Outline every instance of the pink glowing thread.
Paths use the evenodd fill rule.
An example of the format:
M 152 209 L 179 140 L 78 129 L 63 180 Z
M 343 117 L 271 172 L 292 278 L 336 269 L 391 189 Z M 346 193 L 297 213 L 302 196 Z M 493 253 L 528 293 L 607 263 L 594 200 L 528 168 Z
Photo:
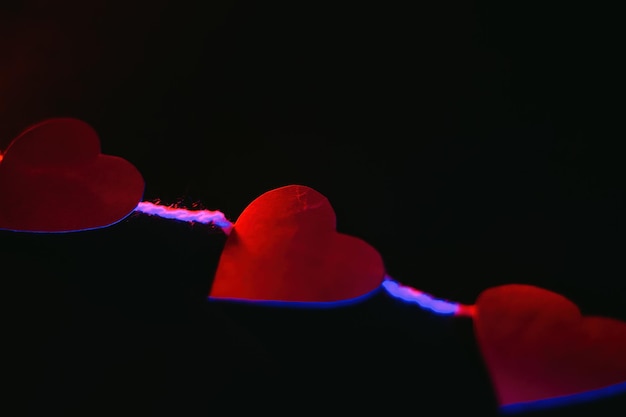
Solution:
M 232 229 L 233 225 L 225 216 L 222 212 L 218 211 L 204 210 L 190 210 L 182 208 L 177 208 L 164 206 L 149 202 L 140 202 L 136 208 L 135 211 L 168 219 L 172 219 L 187 222 L 207 224 L 213 225 L 220 228 L 228 235 Z
M 382 284 L 383 288 L 392 296 L 405 302 L 414 303 L 425 309 L 429 310 L 438 314 L 470 317 L 474 317 L 474 311 L 475 307 L 472 305 L 466 305 L 436 298 L 428 294 L 414 288 L 401 284 L 389 277 L 386 277 Z

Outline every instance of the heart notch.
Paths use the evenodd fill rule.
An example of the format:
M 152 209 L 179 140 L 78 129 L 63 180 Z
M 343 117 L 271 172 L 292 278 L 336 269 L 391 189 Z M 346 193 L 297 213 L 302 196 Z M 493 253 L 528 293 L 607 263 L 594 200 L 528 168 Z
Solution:
M 337 232 L 335 213 L 327 198 L 310 187 L 299 185 L 288 185 L 264 193 L 247 206 L 235 223 L 223 250 L 208 299 L 284 304 L 303 303 L 333 304 L 359 299 L 372 293 L 379 288 L 385 276 L 385 270 L 381 256 L 375 249 L 361 239 Z

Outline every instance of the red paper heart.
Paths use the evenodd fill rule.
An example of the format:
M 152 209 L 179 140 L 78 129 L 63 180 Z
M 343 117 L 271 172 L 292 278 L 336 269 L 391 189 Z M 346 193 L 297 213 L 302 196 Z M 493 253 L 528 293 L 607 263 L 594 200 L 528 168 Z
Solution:
M 506 285 L 485 290 L 479 297 L 476 304 L 475 326 L 476 336 L 500 402 L 502 406 L 575 395 L 612 386 L 626 382 L 626 323 L 615 319 L 600 317 L 583 317 L 576 305 L 561 295 L 536 287 L 525 285 Z
M 378 289 L 384 278 L 385 272 L 381 257 L 375 249 L 360 239 L 336 232 L 335 212 L 325 196 L 310 188 L 300 185 L 291 185 L 272 190 L 255 199 L 243 212 L 236 222 L 227 240 L 219 262 L 209 298 L 262 301 L 303 302 L 333 302 L 354 299 Z
M 0 160 L 0 229 L 28 232 L 67 232 L 104 227 L 119 221 L 133 212 L 143 195 L 144 183 L 142 176 L 132 164 L 118 157 L 101 154 L 99 138 L 93 128 L 85 122 L 70 118 L 58 118 L 47 120 L 30 127 L 13 140 Z

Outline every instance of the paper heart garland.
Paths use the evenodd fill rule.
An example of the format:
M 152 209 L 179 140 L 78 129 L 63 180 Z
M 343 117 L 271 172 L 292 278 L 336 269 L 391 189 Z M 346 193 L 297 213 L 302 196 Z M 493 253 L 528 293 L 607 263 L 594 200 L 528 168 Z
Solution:
M 386 277 L 382 259 L 376 250 L 360 239 L 337 232 L 334 211 L 326 198 L 315 190 L 301 185 L 292 185 L 269 191 L 256 199 L 246 208 L 232 228 L 223 250 L 209 297 L 216 300 L 318 304 L 344 302 L 361 298 L 394 281 Z M 582 317 L 577 307 L 564 297 L 546 290 L 526 285 L 510 285 L 488 289 L 481 294 L 475 306 L 466 306 L 474 320 L 476 336 L 502 407 L 506 408 L 601 391 L 607 387 L 618 387 L 618 392 L 626 392 L 626 323 L 608 318 Z M 143 193 L 144 181 L 135 167 L 121 158 L 101 154 L 98 136 L 88 124 L 77 119 L 61 118 L 47 120 L 27 129 L 12 142 L 4 154 L 0 154 L 0 229 L 34 232 L 68 232 L 108 226 L 119 221 L 137 209 Z M 436 312 L 442 301 L 429 300 L 426 306 Z M 458 312 L 458 306 L 445 304 L 445 313 Z M 426 297 L 420 292 L 417 299 L 411 291 L 412 302 Z M 387 290 L 393 296 L 403 298 L 402 294 Z M 203 213 L 215 221 L 215 213 Z
M 138 170 L 123 158 L 101 154 L 98 135 L 91 126 L 80 120 L 69 118 L 56 118 L 47 120 L 30 127 L 13 140 L 0 160 L 0 229 L 28 232 L 67 232 L 104 227 L 117 222 L 133 212 L 143 195 L 144 181 Z
M 223 250 L 209 295 L 210 299 L 226 299 L 262 302 L 336 302 L 349 300 L 364 296 L 379 288 L 385 276 L 385 270 L 381 256 L 375 249 L 360 239 L 337 232 L 335 214 L 327 198 L 311 188 L 301 185 L 289 185 L 264 193 L 247 206 L 235 223 Z
M 626 393 L 626 323 L 615 319 L 600 317 L 583 317 L 575 304 L 562 296 L 544 289 L 526 285 L 506 285 L 485 290 L 477 299 L 474 322 L 476 336 L 500 402 L 502 406 L 566 397 L 609 387 L 618 388 Z

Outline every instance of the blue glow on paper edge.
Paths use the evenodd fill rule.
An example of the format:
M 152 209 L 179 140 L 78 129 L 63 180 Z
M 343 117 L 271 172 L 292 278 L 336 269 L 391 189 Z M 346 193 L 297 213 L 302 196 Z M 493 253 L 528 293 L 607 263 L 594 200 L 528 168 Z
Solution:
M 540 410 L 544 409 L 561 407 L 583 403 L 619 395 L 620 394 L 626 394 L 626 382 L 615 384 L 599 389 L 587 391 L 581 393 L 534 401 L 512 404 L 500 407 L 503 414 L 514 414 Z
M 0 226 L 0 231 L 5 231 L 13 233 L 20 233 L 45 234 L 49 235 L 54 234 L 67 234 L 76 233 L 99 230 L 113 226 L 122 222 L 130 218 L 134 213 L 138 212 L 135 207 L 125 215 L 119 219 L 106 224 L 91 227 L 62 230 L 55 231 L 45 230 L 42 231 L 38 230 L 32 230 L 12 229 L 14 228 Z M 143 198 L 143 194 L 140 200 L 140 202 Z
M 326 302 L 308 302 L 304 301 L 300 302 L 273 300 L 255 300 L 234 298 L 216 297 L 208 296 L 209 301 L 240 303 L 254 305 L 272 307 L 303 308 L 333 308 L 351 305 L 364 301 L 384 290 L 388 294 L 394 298 L 410 303 L 418 304 L 422 308 L 441 315 L 453 315 L 458 313 L 460 308 L 460 304 L 435 298 L 427 294 L 415 289 L 401 284 L 387 276 L 386 276 L 380 286 L 374 290 L 361 296 L 350 299 Z
M 325 309 L 349 306 L 366 300 L 381 292 L 381 286 L 371 291 L 358 297 L 343 300 L 322 302 L 308 302 L 304 301 L 300 302 L 290 301 L 268 300 L 254 300 L 234 298 L 226 298 L 209 296 L 208 300 L 212 302 L 216 302 L 239 303 L 258 306 L 286 308 L 302 308 Z
M 128 219 L 134 212 L 134 210 L 118 220 L 105 224 L 91 227 L 70 229 L 66 230 L 29 230 L 15 229 L 7 227 L 0 227 L 0 232 L 5 231 L 12 233 L 31 234 L 53 235 L 56 234 L 68 234 L 92 231 L 104 229 L 113 226 L 122 222 Z

